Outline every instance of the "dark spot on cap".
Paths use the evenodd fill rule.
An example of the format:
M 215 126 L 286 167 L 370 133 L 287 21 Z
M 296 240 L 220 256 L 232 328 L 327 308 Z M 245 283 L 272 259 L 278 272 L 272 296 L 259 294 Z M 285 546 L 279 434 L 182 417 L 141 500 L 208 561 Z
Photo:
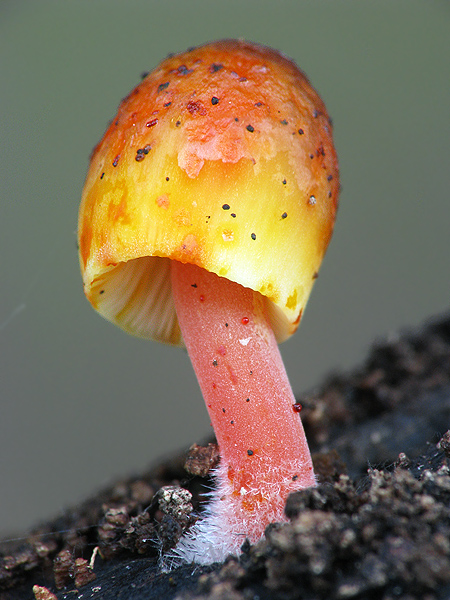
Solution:
M 300 128 L 299 130 L 298 128 L 298 132 L 301 136 L 302 135 L 304 134 L 304 130 Z
M 177 69 L 177 72 L 181 75 L 187 75 L 193 72 L 193 70 L 186 67 L 186 65 L 182 64 L 184 65 L 180 65 Z
M 116 167 L 118 163 L 120 158 L 120 154 L 117 154 L 112 163 L 112 166 L 115 167 Z
M 224 68 L 223 64 L 217 63 L 212 63 L 210 66 L 210 71 L 211 73 L 215 73 L 219 71 Z
M 228 204 L 223 204 L 222 207 L 223 210 L 228 210 L 230 209 L 230 205 Z
M 254 240 L 256 240 L 256 234 L 255 233 L 251 233 L 251 238 Z
M 285 179 L 284 178 L 282 182 L 284 186 L 285 185 L 287 184 L 287 180 Z
M 323 145 L 321 144 L 318 148 L 316 152 L 318 156 L 320 155 L 325 156 L 325 153 Z
M 253 126 L 249 124 L 246 128 L 247 130 L 248 131 L 253 133 L 254 132 L 254 128 Z
M 138 162 L 142 161 L 145 157 L 150 151 L 151 150 L 151 146 L 152 145 L 148 144 L 143 148 L 141 148 L 137 149 L 135 159 Z
M 186 107 L 188 111 L 191 115 L 195 115 L 198 114 L 202 116 L 206 115 L 206 110 L 204 106 L 201 101 L 197 100 L 197 101 L 190 100 L 187 105 Z
M 219 98 L 214 96 L 211 99 L 211 104 L 213 105 L 217 105 L 219 102 Z
M 288 121 L 285 119 L 284 119 L 279 122 L 283 125 L 288 125 Z
M 287 218 L 287 212 L 284 212 L 281 216 L 282 220 L 283 219 Z
M 170 82 L 166 82 L 161 84 L 160 84 L 157 89 L 158 93 L 164 90 L 168 87 Z
M 247 451 L 248 456 L 252 456 L 254 454 L 253 450 L 249 449 Z

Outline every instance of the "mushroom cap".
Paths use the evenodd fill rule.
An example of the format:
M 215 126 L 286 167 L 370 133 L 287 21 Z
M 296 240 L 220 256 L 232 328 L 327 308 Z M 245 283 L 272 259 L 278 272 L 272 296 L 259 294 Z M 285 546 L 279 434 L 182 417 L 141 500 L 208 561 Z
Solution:
M 337 159 L 332 139 L 331 124 L 324 104 L 303 73 L 285 56 L 267 47 L 239 40 L 222 40 L 167 58 L 121 101 L 118 112 L 93 152 L 83 192 L 79 216 L 79 253 L 86 297 L 100 314 L 132 334 L 183 346 L 171 292 L 170 260 L 192 263 L 260 293 L 268 299 L 271 323 L 278 341 L 283 341 L 296 330 L 332 233 L 338 203 L 339 177 Z

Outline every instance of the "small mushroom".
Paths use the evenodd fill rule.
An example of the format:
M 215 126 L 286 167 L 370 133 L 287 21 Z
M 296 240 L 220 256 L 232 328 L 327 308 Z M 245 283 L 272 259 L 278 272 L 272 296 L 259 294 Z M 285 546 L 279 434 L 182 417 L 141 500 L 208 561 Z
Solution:
M 303 73 L 290 60 L 270 48 L 243 41 L 227 40 L 209 44 L 167 58 L 122 101 L 117 115 L 93 152 L 79 215 L 80 260 L 86 296 L 99 313 L 131 334 L 187 347 L 220 447 L 221 462 L 216 472 L 216 488 L 202 518 L 179 543 L 174 553 L 183 560 L 209 564 L 239 550 L 246 538 L 256 543 L 269 522 L 285 520 L 284 505 L 288 493 L 316 484 L 313 468 L 298 409 L 276 344 L 295 333 L 334 227 L 339 187 L 338 167 L 327 109 Z

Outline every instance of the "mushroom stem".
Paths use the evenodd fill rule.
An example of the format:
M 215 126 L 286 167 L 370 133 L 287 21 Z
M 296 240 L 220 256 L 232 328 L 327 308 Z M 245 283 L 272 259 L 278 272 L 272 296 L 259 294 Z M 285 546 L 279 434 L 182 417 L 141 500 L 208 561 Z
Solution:
M 310 453 L 300 418 L 293 406 L 295 401 L 267 314 L 267 300 L 258 293 L 193 265 L 172 261 L 172 286 L 177 314 L 185 344 L 198 379 L 220 449 L 221 463 L 216 472 L 217 486 L 204 516 L 178 546 L 175 553 L 184 560 L 206 563 L 223 560 L 230 553 L 238 553 L 246 537 L 253 543 L 259 540 L 269 522 L 285 520 L 284 511 L 285 500 L 290 492 L 316 485 Z

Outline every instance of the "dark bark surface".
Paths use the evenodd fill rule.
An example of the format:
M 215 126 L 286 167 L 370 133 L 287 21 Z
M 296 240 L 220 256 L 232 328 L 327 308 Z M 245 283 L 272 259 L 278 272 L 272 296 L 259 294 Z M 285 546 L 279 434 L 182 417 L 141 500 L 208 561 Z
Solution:
M 264 540 L 254 546 L 245 545 L 242 556 L 211 567 L 186 566 L 163 574 L 158 563 L 161 551 L 174 545 L 199 509 L 201 497 L 211 483 L 206 473 L 218 460 L 213 446 L 191 449 L 188 471 L 184 470 L 185 456 L 176 456 L 141 475 L 121 481 L 54 520 L 35 529 L 18 542 L 0 544 L 0 600 L 95 598 L 99 600 L 181 599 L 278 600 L 303 599 L 450 599 L 450 434 L 445 435 L 450 426 L 450 315 L 429 322 L 418 331 L 406 333 L 374 346 L 363 365 L 351 373 L 331 376 L 316 393 L 298 398 L 303 407 L 302 416 L 321 485 L 289 496 L 286 509 L 290 523 L 270 525 Z

